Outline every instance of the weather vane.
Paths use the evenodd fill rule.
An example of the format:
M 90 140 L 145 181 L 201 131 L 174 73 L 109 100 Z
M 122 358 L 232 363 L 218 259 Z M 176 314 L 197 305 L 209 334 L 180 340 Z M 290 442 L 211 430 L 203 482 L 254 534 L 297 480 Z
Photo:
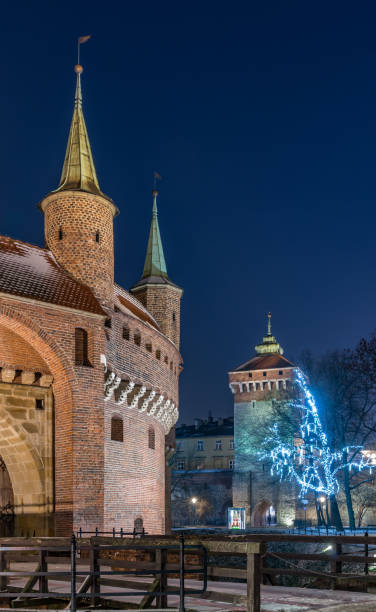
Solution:
M 87 36 L 82 36 L 78 37 L 77 52 L 77 64 L 80 65 L 80 45 L 88 41 L 91 37 L 91 35 L 85 35 Z
M 162 177 L 158 172 L 154 171 L 154 189 L 156 189 L 157 185 L 157 181 L 163 180 L 162 179 Z

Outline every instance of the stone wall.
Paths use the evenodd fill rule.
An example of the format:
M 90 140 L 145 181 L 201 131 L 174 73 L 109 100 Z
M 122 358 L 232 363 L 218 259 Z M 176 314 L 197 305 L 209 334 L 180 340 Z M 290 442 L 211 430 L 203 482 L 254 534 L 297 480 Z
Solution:
M 19 515 L 52 513 L 54 509 L 53 438 L 53 422 L 54 418 L 52 389 L 37 385 L 6 383 L 0 381 L 0 426 L 1 430 L 0 453 L 4 460 L 9 474 L 13 490 L 14 508 L 15 513 Z

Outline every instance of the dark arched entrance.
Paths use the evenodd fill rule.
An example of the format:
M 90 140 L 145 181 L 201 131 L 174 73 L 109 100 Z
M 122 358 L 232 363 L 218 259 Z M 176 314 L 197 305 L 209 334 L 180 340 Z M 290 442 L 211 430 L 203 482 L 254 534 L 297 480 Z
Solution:
M 14 496 L 13 489 L 8 471 L 5 463 L 2 457 L 0 455 L 0 535 L 1 537 L 14 535 Z

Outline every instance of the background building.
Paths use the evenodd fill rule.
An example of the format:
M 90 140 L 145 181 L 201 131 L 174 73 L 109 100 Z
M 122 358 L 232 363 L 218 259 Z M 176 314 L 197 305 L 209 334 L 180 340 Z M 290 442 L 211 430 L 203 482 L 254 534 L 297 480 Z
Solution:
M 99 186 L 82 109 L 81 78 L 82 66 L 75 66 L 77 79 L 74 109 L 60 183 L 38 205 L 44 216 L 45 247 L 41 248 L 6 237 L 0 237 L 0 448 L 3 482 L 9 492 L 1 505 L 11 503 L 16 514 L 18 532 L 35 529 L 38 535 L 67 535 L 80 528 L 84 530 L 121 528 L 132 530 L 136 522 L 150 532 L 163 533 L 166 527 L 166 505 L 165 482 L 166 467 L 165 438 L 178 417 L 178 382 L 181 369 L 180 340 L 180 301 L 182 290 L 169 280 L 165 263 L 157 217 L 157 191 L 153 192 L 152 223 L 142 279 L 128 292 L 114 282 L 113 219 L 120 211 Z
M 276 523 L 287 525 L 292 525 L 296 517 L 296 491 L 291 483 L 281 483 L 278 478 L 271 476 L 269 464 L 260 461 L 258 453 L 263 439 L 267 434 L 268 427 L 273 423 L 273 401 L 286 399 L 291 389 L 294 375 L 294 364 L 284 357 L 282 348 L 271 332 L 271 316 L 269 312 L 267 333 L 261 344 L 255 347 L 256 355 L 229 373 L 230 388 L 234 396 L 234 422 L 235 470 L 233 480 L 233 506 L 246 508 L 246 522 L 248 526 L 263 526 Z
M 227 508 L 232 505 L 232 477 L 234 465 L 234 422 L 233 417 L 218 419 L 210 417 L 206 420 L 195 419 L 194 425 L 182 425 L 176 429 L 176 452 L 174 456 L 172 476 L 172 515 L 173 525 L 178 526 L 196 523 L 211 525 L 225 524 Z

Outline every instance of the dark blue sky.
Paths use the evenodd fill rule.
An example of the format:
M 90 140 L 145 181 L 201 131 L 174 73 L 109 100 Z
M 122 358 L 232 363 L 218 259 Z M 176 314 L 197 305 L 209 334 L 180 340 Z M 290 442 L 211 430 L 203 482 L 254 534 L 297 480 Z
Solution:
M 316 354 L 331 348 L 350 346 L 375 328 L 376 116 L 376 6 L 374 2 L 194 2 L 106 2 L 94 0 L 87 2 L 20 2 L 3 5 L 0 27 L 1 109 L 1 144 L 0 151 L 1 211 L 0 233 L 41 245 L 43 241 L 43 219 L 35 204 L 58 184 L 73 106 L 76 36 L 90 34 L 94 37 L 82 48 L 84 109 L 101 188 L 113 198 L 122 212 L 115 221 L 117 281 L 128 287 L 140 278 L 150 222 L 153 169 L 164 177 L 159 190 L 160 223 L 170 278 L 184 288 L 182 315 L 182 350 L 185 366 L 181 379 L 181 408 L 184 422 L 208 414 L 231 414 L 233 404 L 225 373 L 248 358 L 264 332 L 266 311 L 273 311 L 273 330 L 291 358 L 310 347 Z

